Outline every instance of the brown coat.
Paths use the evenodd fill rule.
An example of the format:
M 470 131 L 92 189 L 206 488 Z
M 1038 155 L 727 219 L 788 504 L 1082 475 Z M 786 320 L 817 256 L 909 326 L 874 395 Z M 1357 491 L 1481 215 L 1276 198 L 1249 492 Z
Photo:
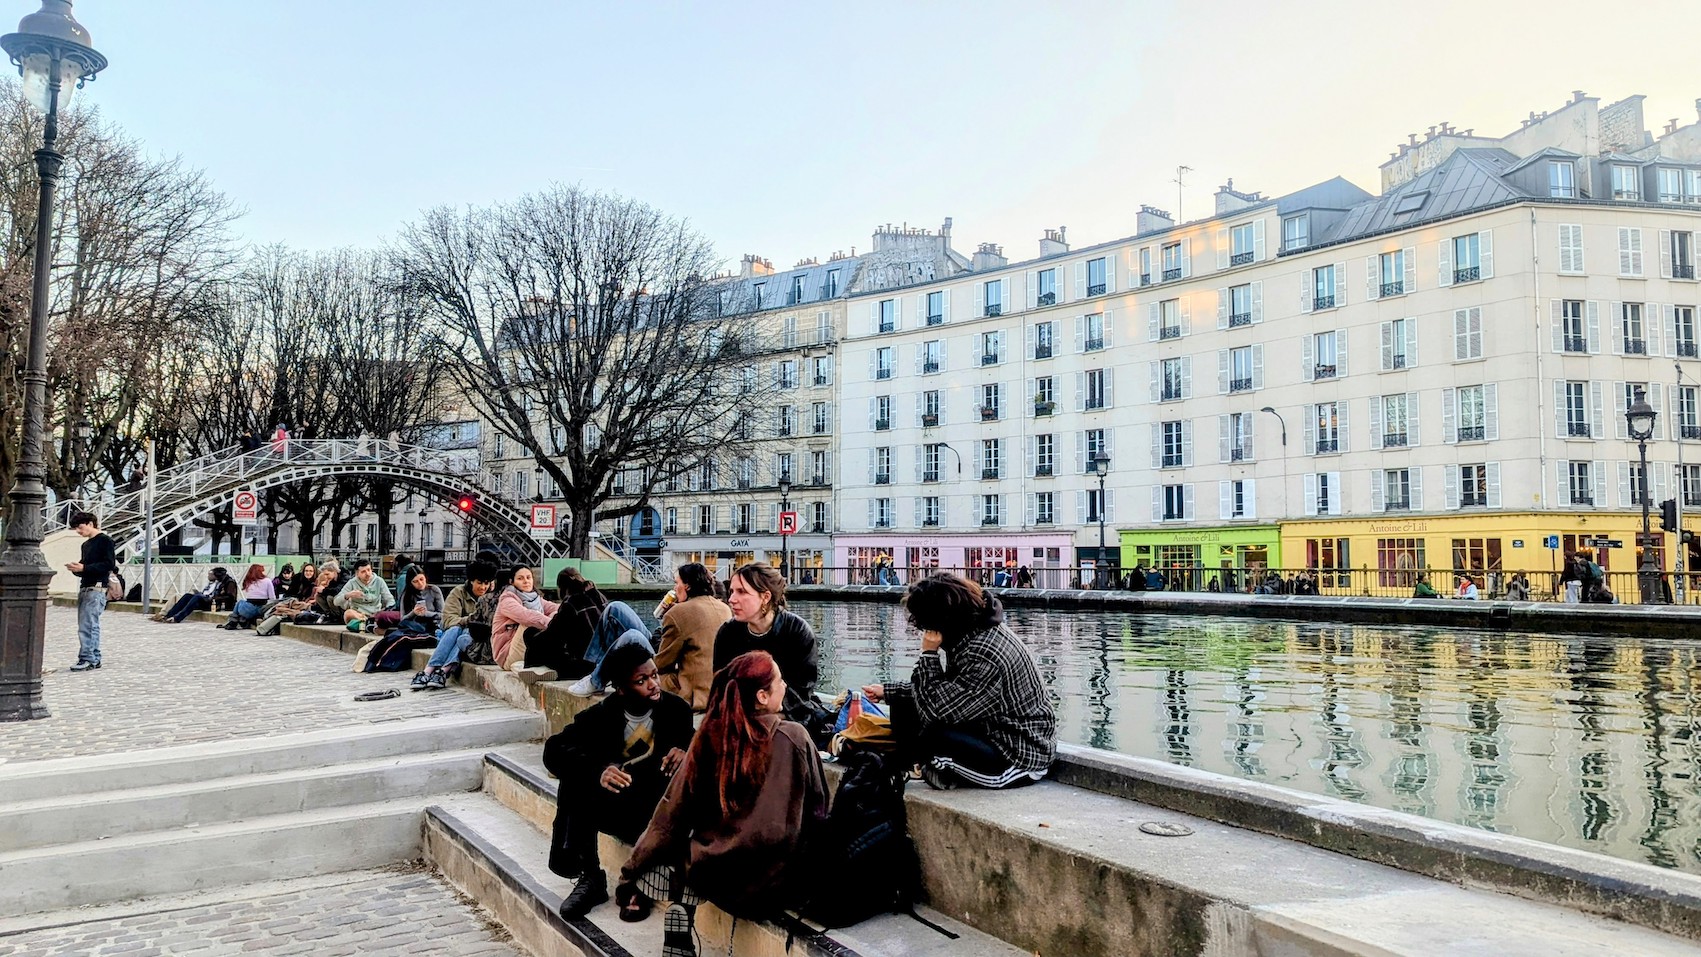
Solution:
M 733 616 L 729 607 L 714 596 L 700 595 L 671 607 L 664 616 L 658 633 L 655 663 L 660 672 L 662 689 L 685 699 L 694 712 L 706 711 L 713 675 L 714 641 L 719 628 Z
M 695 765 L 698 748 L 675 775 L 647 827 L 621 871 L 620 880 L 629 883 L 656 866 L 685 864 L 688 884 L 731 914 L 759 917 L 796 903 L 796 893 L 804 883 L 788 879 L 791 864 L 807 867 L 798 852 L 827 814 L 829 797 L 819 755 L 804 727 L 769 713 L 758 719 L 773 730 L 768 768 L 755 800 L 730 818 L 722 814 L 712 768 L 701 772 Z

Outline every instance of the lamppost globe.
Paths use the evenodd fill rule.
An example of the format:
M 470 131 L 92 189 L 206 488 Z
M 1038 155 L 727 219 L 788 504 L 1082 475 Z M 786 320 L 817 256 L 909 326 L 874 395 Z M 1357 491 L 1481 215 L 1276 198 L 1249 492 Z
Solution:
M 1647 401 L 1644 393 L 1639 389 L 1634 396 L 1634 400 L 1625 413 L 1630 437 L 1637 441 L 1645 441 L 1653 437 L 1657 413 Z
M 778 485 L 778 489 L 783 499 L 788 497 L 792 488 L 792 484 L 789 478 L 780 478 Z
M 54 78 L 60 81 L 57 102 L 50 105 L 61 111 L 68 107 L 74 90 L 103 70 L 109 61 L 93 48 L 89 32 L 73 17 L 71 0 L 43 0 L 41 9 L 24 17 L 20 22 L 17 32 L 0 37 L 0 46 L 18 68 L 23 79 L 23 90 L 29 102 L 39 110 L 47 112 L 49 108 L 48 95 Z

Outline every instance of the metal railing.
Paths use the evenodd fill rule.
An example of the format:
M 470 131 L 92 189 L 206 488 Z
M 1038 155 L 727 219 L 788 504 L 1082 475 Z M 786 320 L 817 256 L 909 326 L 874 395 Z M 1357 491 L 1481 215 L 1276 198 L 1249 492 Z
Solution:
M 1231 329 L 1250 325 L 1252 322 L 1252 314 L 1248 312 L 1231 313 L 1228 318 L 1228 325 Z
M 1326 296 L 1315 296 L 1313 299 L 1313 309 L 1316 310 L 1332 308 L 1336 305 L 1336 295 L 1328 295 Z
M 1465 268 L 1456 268 L 1454 271 L 1454 283 L 1462 283 L 1476 281 L 1481 278 L 1480 270 L 1480 266 L 1473 266 Z
M 1395 296 L 1404 294 L 1404 285 L 1403 281 L 1381 283 L 1380 289 L 1380 297 L 1386 297 Z
M 1230 266 L 1235 267 L 1250 264 L 1254 261 L 1254 252 L 1233 253 L 1230 258 Z

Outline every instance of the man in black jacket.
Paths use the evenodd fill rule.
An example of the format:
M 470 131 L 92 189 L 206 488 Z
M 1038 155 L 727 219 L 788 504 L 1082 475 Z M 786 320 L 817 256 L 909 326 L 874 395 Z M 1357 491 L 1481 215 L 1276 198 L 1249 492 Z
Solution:
M 81 546 L 80 561 L 66 564 L 67 570 L 78 575 L 80 583 L 77 602 L 79 647 L 78 661 L 68 670 L 77 672 L 101 668 L 100 619 L 108 600 L 106 588 L 109 574 L 117 569 L 114 543 L 109 536 L 100 531 L 96 516 L 86 512 L 75 512 L 70 519 L 71 526 L 85 539 Z
M 682 765 L 693 734 L 693 714 L 687 701 L 661 690 L 658 671 L 646 646 L 633 643 L 613 648 L 603 662 L 605 676 L 616 686 L 616 693 L 578 714 L 572 723 L 545 742 L 544 763 L 560 781 L 549 863 L 555 873 L 578 881 L 560 908 L 563 918 L 577 918 L 608 899 L 606 880 L 597 857 L 597 834 L 606 833 L 633 844 L 646 827 L 674 772 Z

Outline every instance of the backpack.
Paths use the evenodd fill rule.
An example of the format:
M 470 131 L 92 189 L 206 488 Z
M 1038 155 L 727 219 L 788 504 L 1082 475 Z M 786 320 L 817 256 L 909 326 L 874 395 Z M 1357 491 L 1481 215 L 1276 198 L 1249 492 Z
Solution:
M 114 569 L 109 574 L 106 585 L 106 593 L 109 601 L 119 601 L 124 600 L 127 589 L 123 576 Z
M 412 652 L 417 648 L 433 647 L 435 641 L 398 630 L 375 641 L 364 668 L 365 672 L 412 670 Z
M 807 857 L 813 870 L 831 878 L 820 883 L 799 910 L 804 918 L 829 928 L 846 927 L 882 913 L 910 911 L 919 895 L 920 864 L 908 835 L 904 797 L 907 769 L 889 756 L 855 748 L 839 756 L 844 773 L 833 800 L 829 816 L 812 839 Z

